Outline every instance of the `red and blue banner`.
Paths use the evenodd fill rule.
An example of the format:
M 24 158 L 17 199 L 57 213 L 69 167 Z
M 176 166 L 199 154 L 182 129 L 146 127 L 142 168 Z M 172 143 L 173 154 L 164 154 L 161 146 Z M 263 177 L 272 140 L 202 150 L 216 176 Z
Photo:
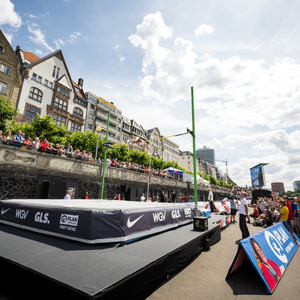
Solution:
M 252 236 L 240 241 L 237 254 L 229 270 L 226 278 L 241 266 L 248 260 L 249 260 L 254 268 L 265 284 L 268 293 L 272 293 L 283 275 L 287 267 L 297 250 L 300 244 L 299 238 L 285 222 L 281 222 L 266 229 Z

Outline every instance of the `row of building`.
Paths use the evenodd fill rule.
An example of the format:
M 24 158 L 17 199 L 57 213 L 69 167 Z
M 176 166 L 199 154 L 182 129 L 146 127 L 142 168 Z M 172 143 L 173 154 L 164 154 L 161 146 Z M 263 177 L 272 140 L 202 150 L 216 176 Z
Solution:
M 76 81 L 72 79 L 61 49 L 41 58 L 30 52 L 23 50 L 18 46 L 14 50 L 0 29 L 0 94 L 8 97 L 19 110 L 19 115 L 16 121 L 23 122 L 29 122 L 38 115 L 52 115 L 55 122 L 63 125 L 73 132 L 90 130 L 99 132 L 106 136 L 108 117 L 110 111 L 108 135 L 108 143 L 113 144 L 123 144 L 137 136 L 144 140 L 152 140 L 153 153 L 167 161 L 177 162 L 182 167 L 189 171 L 193 171 L 193 154 L 188 151 L 180 151 L 179 145 L 168 138 L 164 138 L 159 128 L 145 129 L 133 119 L 123 115 L 121 110 L 112 102 L 106 100 L 92 92 L 84 90 L 84 81 L 81 77 Z M 226 181 L 226 177 L 215 165 L 215 155 L 213 149 L 204 148 L 197 150 L 197 172 L 202 172 L 210 174 L 219 179 Z M 138 144 L 133 144 L 130 148 L 142 151 Z

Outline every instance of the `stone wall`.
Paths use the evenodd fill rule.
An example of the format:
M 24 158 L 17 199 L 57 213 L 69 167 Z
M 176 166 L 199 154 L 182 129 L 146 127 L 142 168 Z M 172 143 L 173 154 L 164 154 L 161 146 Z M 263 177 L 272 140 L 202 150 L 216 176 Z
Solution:
M 0 144 L 0 199 L 14 199 L 18 198 L 29 199 L 49 198 L 54 199 L 58 199 L 63 198 L 67 190 L 71 188 L 75 191 L 75 198 L 82 198 L 87 190 L 91 199 L 99 199 L 101 194 L 102 174 L 102 166 L 72 159 L 52 155 L 35 151 L 28 150 Z M 127 170 L 110 167 L 106 167 L 104 191 L 103 199 L 113 199 L 116 194 L 121 194 L 122 199 L 131 200 L 139 200 L 143 192 L 146 196 L 148 181 L 148 175 Z M 156 193 L 160 194 L 162 190 L 169 197 L 171 190 L 176 190 L 177 199 L 183 196 L 194 196 L 194 190 L 193 184 L 173 179 L 169 179 L 155 176 L 151 176 L 149 186 L 149 196 L 153 197 Z M 207 199 L 208 192 L 206 187 L 198 187 L 198 196 L 199 200 L 201 194 Z M 213 189 L 214 195 L 219 198 L 221 194 L 228 195 L 229 192 Z

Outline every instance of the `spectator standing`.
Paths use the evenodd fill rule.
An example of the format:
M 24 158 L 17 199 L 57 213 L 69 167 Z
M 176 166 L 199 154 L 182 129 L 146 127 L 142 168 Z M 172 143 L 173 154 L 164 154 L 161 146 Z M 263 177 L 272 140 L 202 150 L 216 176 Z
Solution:
M 68 144 L 64 147 L 66 157 L 67 155 L 68 157 L 71 151 L 71 147 L 70 143 L 66 143 Z
M 165 198 L 164 191 L 162 191 L 160 197 L 160 202 L 165 202 Z
M 142 202 L 145 202 L 145 199 L 144 192 L 140 198 L 141 203 Z
M 289 198 L 289 199 L 293 215 L 293 220 L 292 225 L 293 225 L 296 232 L 299 237 L 298 217 L 298 213 L 297 206 L 294 202 L 295 201 L 293 197 Z
M 44 152 L 49 148 L 49 145 L 47 139 L 45 139 L 41 142 L 39 151 Z
M 277 218 L 279 214 L 279 212 L 274 208 L 276 207 L 272 207 L 271 209 L 272 215 L 274 221 L 274 223 Z
M 234 197 L 233 195 L 230 199 L 231 209 L 230 219 L 230 223 L 234 223 L 232 224 L 236 223 L 235 217 L 236 215 L 237 209 L 236 202 L 237 202 L 235 198 Z
M 88 193 L 87 191 L 83 197 L 83 199 L 89 199 Z
M 289 214 L 289 210 L 287 206 L 286 205 L 285 199 L 284 201 L 283 199 L 279 201 L 280 207 L 281 205 L 281 210 L 279 215 L 277 216 L 276 221 L 283 222 L 287 222 Z
M 114 200 L 121 200 L 121 196 L 122 195 L 118 194 L 114 197 Z
M 173 203 L 175 203 L 176 195 L 176 193 L 174 189 L 171 193 L 170 197 L 170 201 Z
M 65 195 L 64 199 L 71 199 L 71 195 L 70 197 L 71 193 L 71 190 L 68 190 L 66 195 Z
M 248 202 L 246 198 L 247 194 L 246 192 L 242 192 L 241 194 L 242 198 L 240 206 L 239 215 L 239 223 L 240 229 L 242 233 L 242 239 L 244 239 L 250 236 L 248 228 L 246 222 L 246 218 L 249 218 L 248 209 Z
M 215 210 L 214 204 L 213 201 L 213 194 L 210 187 L 209 189 L 208 187 L 208 193 L 209 191 L 208 195 L 208 199 L 210 207 L 211 212 L 214 212 Z
M 5 141 L 10 142 L 12 139 L 11 135 L 11 131 L 8 131 L 5 136 L 5 138 L 4 136 Z

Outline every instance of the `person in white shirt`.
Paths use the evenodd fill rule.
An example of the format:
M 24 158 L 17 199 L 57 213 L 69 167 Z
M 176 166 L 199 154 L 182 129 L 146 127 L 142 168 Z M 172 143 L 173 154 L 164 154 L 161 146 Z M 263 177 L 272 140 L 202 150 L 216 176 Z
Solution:
M 66 195 L 65 195 L 64 199 L 71 199 L 70 194 L 71 196 L 71 190 L 68 190 Z
M 142 202 L 145 202 L 145 199 L 144 192 L 140 198 L 141 203 Z
M 240 229 L 242 233 L 242 239 L 244 239 L 250 236 L 248 228 L 247 229 L 246 218 L 250 219 L 249 218 L 248 207 L 248 202 L 246 198 L 247 194 L 246 192 L 242 192 L 241 194 L 242 198 L 240 205 L 239 212 L 239 223 Z
M 215 210 L 215 209 L 213 201 L 213 194 L 210 188 L 208 188 L 209 193 L 208 194 L 208 199 L 210 207 L 211 212 L 214 212 Z

